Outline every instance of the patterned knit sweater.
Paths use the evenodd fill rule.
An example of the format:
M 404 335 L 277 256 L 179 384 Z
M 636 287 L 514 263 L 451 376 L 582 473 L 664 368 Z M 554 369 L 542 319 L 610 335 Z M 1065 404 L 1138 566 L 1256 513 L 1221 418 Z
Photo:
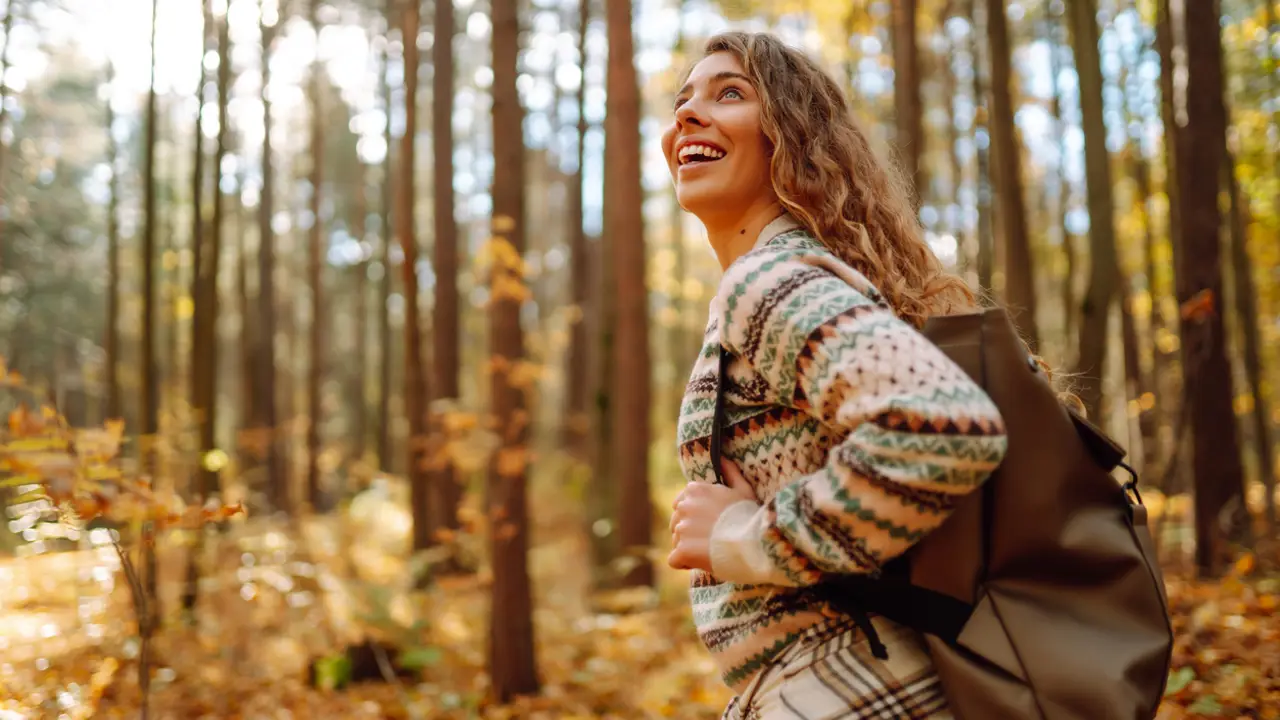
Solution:
M 956 499 L 978 487 L 1002 461 L 1006 445 L 1001 416 L 984 391 L 936 347 L 892 313 L 876 289 L 862 275 L 838 259 L 786 214 L 764 229 L 752 250 L 729 266 L 712 303 L 704 343 L 683 399 L 678 426 L 679 457 L 687 481 L 716 482 L 709 458 L 720 344 L 732 353 L 726 385 L 726 424 L 722 452 L 742 469 L 760 502 L 742 501 L 728 508 L 717 522 L 711 538 L 712 573 L 693 571 L 690 594 L 695 624 L 730 687 L 737 692 L 805 630 L 824 620 L 822 603 L 805 590 L 832 573 L 870 573 L 909 548 L 946 519 Z

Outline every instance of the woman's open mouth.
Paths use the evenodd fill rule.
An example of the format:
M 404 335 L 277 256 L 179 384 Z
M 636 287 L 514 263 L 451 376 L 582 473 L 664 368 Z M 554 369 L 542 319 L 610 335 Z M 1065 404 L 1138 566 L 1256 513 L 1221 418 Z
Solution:
M 697 143 L 692 143 L 679 148 L 677 160 L 681 168 L 701 165 L 717 161 L 725 156 L 726 152 L 716 147 L 707 144 Z

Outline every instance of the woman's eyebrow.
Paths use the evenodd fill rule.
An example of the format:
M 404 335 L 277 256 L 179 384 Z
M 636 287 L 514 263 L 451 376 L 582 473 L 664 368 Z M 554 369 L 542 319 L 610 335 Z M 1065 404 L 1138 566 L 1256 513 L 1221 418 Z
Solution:
M 709 79 L 708 83 L 716 83 L 731 79 L 740 79 L 750 85 L 750 79 L 746 76 L 740 73 L 732 71 L 723 71 L 714 75 Z M 680 97 L 690 91 L 692 87 L 691 83 L 687 83 L 676 93 L 676 97 Z

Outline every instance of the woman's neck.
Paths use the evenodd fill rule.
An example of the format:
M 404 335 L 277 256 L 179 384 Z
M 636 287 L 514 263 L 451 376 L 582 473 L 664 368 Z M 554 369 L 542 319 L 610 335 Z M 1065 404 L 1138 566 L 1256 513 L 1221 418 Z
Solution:
M 765 227 L 785 211 L 776 199 L 755 203 L 742 213 L 703 221 L 708 235 L 709 242 L 723 269 L 727 269 L 734 261 L 751 250 Z

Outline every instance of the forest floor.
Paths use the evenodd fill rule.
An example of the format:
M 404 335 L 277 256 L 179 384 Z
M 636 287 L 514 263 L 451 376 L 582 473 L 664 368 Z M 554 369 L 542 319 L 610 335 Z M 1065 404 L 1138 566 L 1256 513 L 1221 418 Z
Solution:
M 485 574 L 439 579 L 426 590 L 410 591 L 407 567 L 395 542 L 372 530 L 402 530 L 406 520 L 392 502 L 353 507 L 347 513 L 285 525 L 260 518 L 241 523 L 202 551 L 204 571 L 195 623 L 185 622 L 177 610 L 187 548 L 169 541 L 161 546 L 161 591 L 167 621 L 153 641 L 151 718 L 556 718 L 717 718 L 729 695 L 694 634 L 684 594 L 684 575 L 667 569 L 658 555 L 658 589 L 591 595 L 584 569 L 588 551 L 575 519 L 541 508 L 529 561 L 534 581 L 537 656 L 543 692 L 505 707 L 487 703 L 484 667 L 488 583 Z M 0 718 L 136 718 L 140 696 L 136 679 L 138 644 L 129 598 L 110 546 L 96 547 L 86 540 L 79 551 L 48 554 L 0 563 Z M 1280 576 L 1271 565 L 1247 555 L 1220 581 L 1205 584 L 1190 579 L 1182 563 L 1171 563 L 1166 572 L 1177 636 L 1174 668 L 1161 718 L 1223 717 L 1280 718 Z M 315 689 L 308 675 L 314 659 L 330 669 L 334 652 L 368 638 L 397 643 L 412 671 L 390 684 L 356 660 L 355 676 L 376 676 L 335 689 Z

